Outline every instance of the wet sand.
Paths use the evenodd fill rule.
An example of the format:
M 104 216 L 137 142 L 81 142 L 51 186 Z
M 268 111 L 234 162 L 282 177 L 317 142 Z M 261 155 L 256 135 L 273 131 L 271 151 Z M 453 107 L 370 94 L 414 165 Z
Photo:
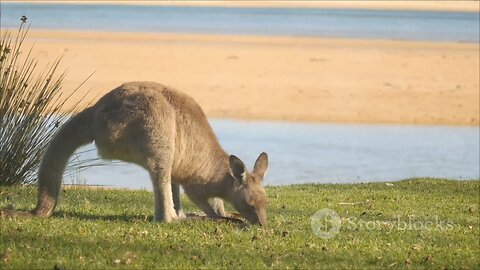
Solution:
M 100 96 L 124 82 L 145 80 L 160 82 L 185 92 L 194 97 L 209 117 L 323 122 L 479 125 L 479 44 L 346 39 L 200 35 L 96 32 L 37 30 L 29 32 L 26 49 L 35 42 L 33 54 L 38 57 L 41 66 L 53 61 L 57 57 L 63 56 L 60 70 L 69 69 L 65 85 L 66 93 L 95 72 L 83 87 L 82 91 L 92 90 L 87 99 Z

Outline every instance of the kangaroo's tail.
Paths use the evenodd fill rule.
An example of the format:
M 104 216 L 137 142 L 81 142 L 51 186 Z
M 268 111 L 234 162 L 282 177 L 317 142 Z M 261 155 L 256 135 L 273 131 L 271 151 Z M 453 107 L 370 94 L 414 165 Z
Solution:
M 57 203 L 62 181 L 63 174 L 69 159 L 76 149 L 83 145 L 92 142 L 94 138 L 92 128 L 94 109 L 93 107 L 89 107 L 71 118 L 62 126 L 54 136 L 48 146 L 41 162 L 38 177 L 38 196 L 37 205 L 33 213 L 38 216 L 48 217 L 52 215 L 54 209 Z

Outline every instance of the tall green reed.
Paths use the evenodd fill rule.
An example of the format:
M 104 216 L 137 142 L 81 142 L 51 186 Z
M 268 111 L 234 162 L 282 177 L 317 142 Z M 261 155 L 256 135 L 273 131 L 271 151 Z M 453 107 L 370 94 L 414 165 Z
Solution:
M 60 58 L 56 60 L 50 65 L 39 71 L 37 59 L 31 55 L 32 49 L 27 50 L 24 54 L 23 45 L 29 28 L 26 24 L 27 17 L 23 16 L 17 33 L 0 29 L 0 141 L 0 185 L 29 184 L 36 182 L 36 174 L 43 152 L 51 138 L 62 123 L 78 110 L 79 100 L 76 106 L 65 107 L 66 101 L 70 99 L 83 83 L 68 95 L 62 93 L 62 83 L 65 77 L 66 72 L 58 73 Z

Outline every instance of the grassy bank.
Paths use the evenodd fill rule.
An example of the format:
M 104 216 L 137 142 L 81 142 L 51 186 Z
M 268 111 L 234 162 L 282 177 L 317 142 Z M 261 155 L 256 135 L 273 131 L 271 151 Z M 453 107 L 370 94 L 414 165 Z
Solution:
M 299 185 L 267 188 L 270 201 L 268 214 L 270 222 L 266 228 L 251 227 L 243 229 L 230 224 L 207 221 L 186 221 L 175 224 L 164 224 L 152 223 L 152 195 L 146 191 L 100 190 L 82 190 L 70 189 L 62 191 L 61 204 L 53 218 L 48 219 L 2 218 L 0 240 L 0 268 L 52 268 L 56 265 L 63 268 L 214 268 L 261 268 L 265 267 L 282 268 L 418 268 L 480 268 L 480 260 L 477 253 L 480 248 L 479 181 L 457 181 L 426 179 L 413 179 L 390 184 L 379 183 L 344 185 Z M 328 208 L 337 212 L 341 218 L 342 224 L 339 234 L 330 239 L 318 238 L 312 231 L 310 218 L 317 210 Z M 17 209 L 30 209 L 34 207 L 36 192 L 34 188 L 11 188 L 1 187 L 0 209 L 10 205 Z M 184 199 L 187 212 L 198 211 L 188 200 Z

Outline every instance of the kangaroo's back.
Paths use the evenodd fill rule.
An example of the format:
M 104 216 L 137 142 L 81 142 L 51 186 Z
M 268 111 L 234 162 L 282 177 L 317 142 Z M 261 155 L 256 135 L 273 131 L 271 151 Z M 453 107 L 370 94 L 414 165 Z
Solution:
M 221 147 L 202 109 L 192 98 L 185 94 L 160 84 L 151 82 L 130 82 L 122 85 L 104 96 L 95 106 L 97 111 L 94 126 L 96 143 L 100 153 L 104 158 L 120 159 L 142 165 L 144 154 L 136 155 L 131 154 L 135 149 L 124 149 L 129 145 L 136 148 L 141 147 L 145 144 L 150 145 L 137 135 L 134 139 L 142 145 L 135 146 L 124 140 L 129 140 L 140 130 L 145 129 L 154 136 L 173 136 L 171 142 L 174 149 L 174 156 L 172 166 L 172 181 L 187 184 L 193 181 L 208 181 L 218 169 L 215 160 L 223 160 L 228 163 L 228 156 Z M 168 121 L 172 121 L 175 129 L 174 133 L 163 132 L 169 125 Z M 166 146 L 154 146 L 160 148 Z

